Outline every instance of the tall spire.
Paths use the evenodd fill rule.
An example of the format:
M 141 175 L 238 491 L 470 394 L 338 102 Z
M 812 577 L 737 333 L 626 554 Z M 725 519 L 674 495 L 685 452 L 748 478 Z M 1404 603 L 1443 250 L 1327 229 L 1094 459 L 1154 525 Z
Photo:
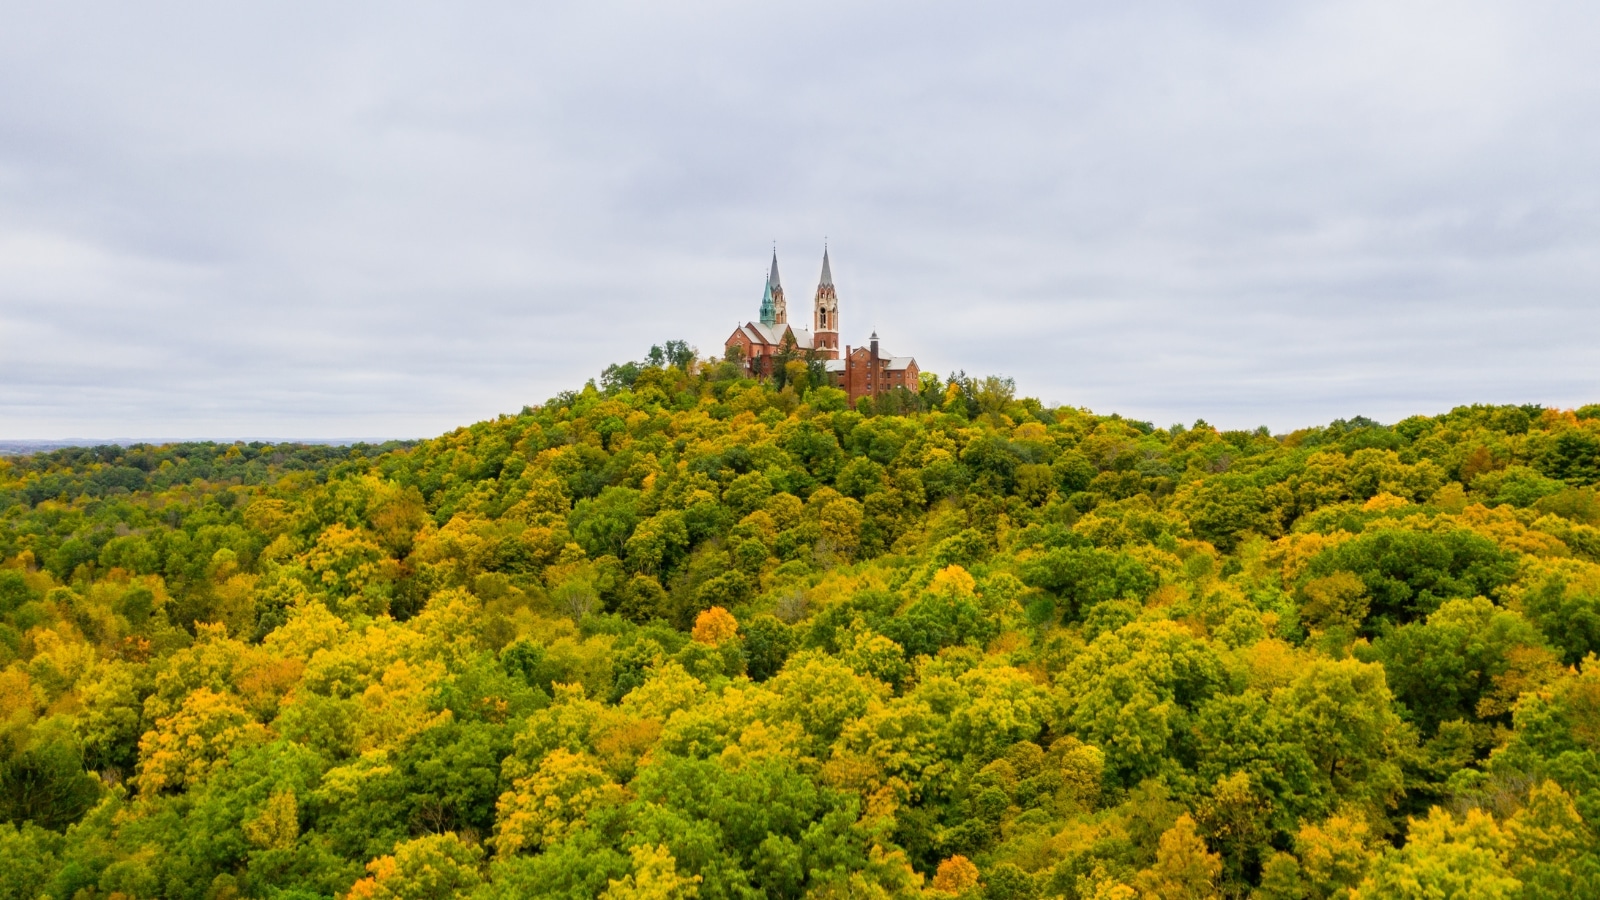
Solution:
M 768 276 L 760 309 L 760 321 L 762 325 L 772 326 L 778 323 L 774 299 L 772 278 Z
M 829 255 L 826 242 L 820 280 L 815 294 L 813 324 L 815 330 L 814 347 L 825 359 L 838 359 L 838 333 L 839 329 L 838 314 L 838 300 L 832 276 Z
M 768 283 L 768 287 L 772 301 L 774 314 L 774 321 L 766 324 L 787 324 L 787 312 L 786 301 L 779 276 L 775 245 L 775 241 Z

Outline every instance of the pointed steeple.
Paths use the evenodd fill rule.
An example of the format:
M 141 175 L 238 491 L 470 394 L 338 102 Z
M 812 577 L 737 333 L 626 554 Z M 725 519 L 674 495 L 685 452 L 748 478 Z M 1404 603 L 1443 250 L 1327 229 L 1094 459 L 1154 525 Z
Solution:
M 814 347 L 824 359 L 839 359 L 838 330 L 838 300 L 832 276 L 829 254 L 825 243 L 821 274 L 814 300 L 813 326 L 815 330 Z
M 773 326 L 778 322 L 774 300 L 772 277 L 768 276 L 760 309 L 760 321 L 762 325 Z
M 774 314 L 774 322 L 768 324 L 787 324 L 787 312 L 786 299 L 782 288 L 778 270 L 775 243 L 768 282 L 769 291 L 772 299 Z

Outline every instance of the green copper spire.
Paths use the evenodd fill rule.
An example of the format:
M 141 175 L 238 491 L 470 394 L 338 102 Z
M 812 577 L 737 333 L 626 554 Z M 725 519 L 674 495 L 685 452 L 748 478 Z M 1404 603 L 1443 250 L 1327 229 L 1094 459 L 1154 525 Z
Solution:
M 774 326 L 777 322 L 776 306 L 774 301 L 772 279 L 768 277 L 760 310 L 760 320 L 763 325 Z

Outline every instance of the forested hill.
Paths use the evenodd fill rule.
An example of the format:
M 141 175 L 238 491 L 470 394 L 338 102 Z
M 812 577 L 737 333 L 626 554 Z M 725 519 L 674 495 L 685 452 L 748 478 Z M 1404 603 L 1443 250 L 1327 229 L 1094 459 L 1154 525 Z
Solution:
M 661 359 L 609 369 L 602 385 L 414 445 L 344 448 L 212 445 L 64 450 L 0 463 L 0 898 L 868 897 L 1065 898 L 1600 897 L 1600 502 L 1600 408 L 1471 407 L 1385 426 L 1359 419 L 1282 435 L 1152 425 L 1014 397 L 1007 381 L 955 378 L 854 409 L 798 362 L 770 386 L 739 379 L 730 367 Z

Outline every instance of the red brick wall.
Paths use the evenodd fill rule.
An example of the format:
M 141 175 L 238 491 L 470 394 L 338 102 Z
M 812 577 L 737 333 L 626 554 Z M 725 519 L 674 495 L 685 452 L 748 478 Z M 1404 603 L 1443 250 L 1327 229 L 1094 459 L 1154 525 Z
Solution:
M 844 371 L 831 373 L 832 384 L 846 391 L 851 405 L 860 397 L 881 394 L 900 386 L 915 393 L 919 387 L 920 370 L 913 361 L 905 369 L 892 371 L 887 369 L 888 359 L 879 358 L 876 372 L 871 370 L 870 348 L 848 348 L 842 358 L 845 364 Z
M 841 378 L 835 382 L 846 391 L 852 404 L 861 396 L 875 396 L 901 386 L 914 390 L 915 374 L 907 383 L 905 371 L 888 371 L 888 360 L 880 357 L 874 369 L 869 348 L 854 348 L 845 356 L 846 368 Z
M 725 357 L 734 347 L 738 347 L 743 359 L 743 368 L 747 375 L 763 374 L 765 364 L 765 347 L 750 340 L 741 328 L 729 338 L 725 345 Z

